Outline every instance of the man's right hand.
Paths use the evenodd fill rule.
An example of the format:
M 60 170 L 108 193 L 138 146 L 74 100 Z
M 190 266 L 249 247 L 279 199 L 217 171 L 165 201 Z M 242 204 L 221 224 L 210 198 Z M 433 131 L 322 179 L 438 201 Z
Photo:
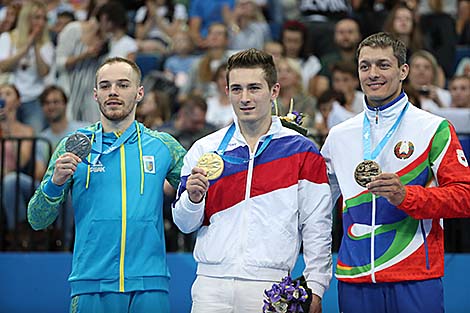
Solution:
M 191 172 L 191 174 L 188 178 L 186 184 L 186 189 L 189 195 L 189 199 L 194 203 L 198 203 L 201 202 L 204 196 L 208 189 L 209 185 L 209 180 L 207 179 L 205 170 L 197 167 L 194 167 Z
M 54 172 L 52 178 L 52 183 L 58 185 L 62 185 L 73 175 L 76 170 L 77 166 L 81 161 L 79 157 L 72 153 L 66 152 L 57 159 L 55 163 L 55 167 Z

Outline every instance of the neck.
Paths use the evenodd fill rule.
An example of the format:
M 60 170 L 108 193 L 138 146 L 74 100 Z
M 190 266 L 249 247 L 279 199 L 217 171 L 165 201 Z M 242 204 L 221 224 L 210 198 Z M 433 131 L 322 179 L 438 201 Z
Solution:
M 251 151 L 253 151 L 257 142 L 258 142 L 259 138 L 267 133 L 271 125 L 272 120 L 270 115 L 269 119 L 265 119 L 252 122 L 242 122 L 238 121 L 241 133 L 245 139 L 249 146 Z
M 102 117 L 101 120 L 102 125 L 103 129 L 103 132 L 107 133 L 112 132 L 117 132 L 121 133 L 125 132 L 134 121 L 134 119 L 127 119 L 120 121 L 111 121 L 107 119 Z
M 68 120 L 64 117 L 60 119 L 60 120 L 52 122 L 49 123 L 51 129 L 53 134 L 59 134 L 66 130 L 66 129 L 68 125 Z

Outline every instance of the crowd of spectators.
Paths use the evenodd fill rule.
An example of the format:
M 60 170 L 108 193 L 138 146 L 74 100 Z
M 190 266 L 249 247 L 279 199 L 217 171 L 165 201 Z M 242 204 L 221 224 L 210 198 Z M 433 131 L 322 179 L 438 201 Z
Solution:
M 362 38 L 378 31 L 386 31 L 403 40 L 408 48 L 410 73 L 404 87 L 413 104 L 449 119 L 465 141 L 470 141 L 470 0 L 464 0 L 310 0 L 154 0 L 126 1 L 104 0 L 2 0 L 0 5 L 0 97 L 6 100 L 5 108 L 0 108 L 0 127 L 5 168 L 2 172 L 2 222 L 9 231 L 24 217 L 24 200 L 21 195 L 9 200 L 21 184 L 11 177 L 12 173 L 26 174 L 27 164 L 34 161 L 31 141 L 24 140 L 20 149 L 13 149 L 14 138 L 40 136 L 49 140 L 53 147 L 66 132 L 99 120 L 99 111 L 92 94 L 96 69 L 107 57 L 120 56 L 135 60 L 146 74 L 143 80 L 146 96 L 138 106 L 137 119 L 150 128 L 170 132 L 187 148 L 199 137 L 229 124 L 234 118 L 225 90 L 225 62 L 234 51 L 252 47 L 262 49 L 273 55 L 277 66 L 281 90 L 279 99 L 273 106 L 273 114 L 286 115 L 291 109 L 305 113 L 304 125 L 312 139 L 320 146 L 331 127 L 361 111 L 363 94 L 359 89 L 355 50 Z M 34 173 L 29 173 L 28 186 L 41 179 L 40 170 L 48 163 L 43 147 L 39 144 Z M 21 155 L 16 165 L 11 162 L 19 151 Z M 180 250 L 181 244 L 177 243 L 168 249 Z M 13 205 L 21 212 L 14 213 Z

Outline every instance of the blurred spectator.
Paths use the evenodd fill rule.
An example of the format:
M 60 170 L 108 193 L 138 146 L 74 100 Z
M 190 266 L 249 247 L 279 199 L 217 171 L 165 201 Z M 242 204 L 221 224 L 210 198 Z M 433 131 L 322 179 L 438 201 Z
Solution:
M 172 38 L 178 31 L 182 30 L 188 19 L 188 14 L 185 6 L 179 3 L 175 4 L 170 0 L 146 0 L 145 5 L 140 7 L 137 11 L 135 17 L 136 28 L 135 37 L 138 40 L 139 52 L 155 52 L 164 54 L 168 52 L 172 42 Z
M 348 0 L 324 0 L 320 1 L 314 0 L 304 0 L 300 2 L 299 9 L 301 13 L 301 21 L 307 26 L 306 54 L 314 54 L 320 58 L 325 54 L 335 49 L 334 40 L 333 42 L 335 23 L 339 20 L 349 15 L 351 10 L 350 5 Z
M 141 122 L 148 128 L 153 130 L 158 129 L 165 123 L 169 121 L 171 116 L 170 104 L 170 100 L 167 94 L 164 92 L 156 90 L 146 91 L 144 98 L 138 105 L 136 111 L 136 117 L 137 121 Z
M 457 65 L 455 73 L 455 75 L 462 75 L 470 77 L 470 56 L 466 57 L 464 57 L 461 59 Z
M 21 6 L 19 3 L 11 3 L 3 8 L 2 7 L 3 16 L 0 16 L 0 33 L 7 32 L 8 32 L 12 30 L 16 27 L 16 24 L 18 16 Z
M 438 61 L 444 72 L 445 76 L 449 78 L 454 74 L 454 70 L 457 40 L 457 36 L 455 22 L 454 18 L 449 14 L 443 11 L 443 0 L 428 0 L 429 7 L 431 8 L 431 12 L 426 14 L 422 14 L 420 18 L 421 29 L 423 33 L 425 46 L 427 50 L 431 52 Z
M 88 7 L 89 20 L 72 22 L 65 26 L 58 38 L 56 63 L 58 75 L 58 85 L 65 91 L 69 98 L 69 104 L 67 107 L 67 117 L 71 119 L 85 121 L 92 123 L 99 120 L 100 113 L 92 94 L 90 91 L 94 88 L 96 70 L 106 57 L 109 51 L 105 36 L 100 30 L 100 26 L 95 17 L 98 7 L 95 6 L 95 2 L 91 0 Z
M 101 6 L 97 11 L 96 17 L 100 26 L 100 30 L 108 39 L 109 51 L 107 57 L 123 57 L 133 61 L 135 60 L 137 51 L 138 50 L 137 43 L 134 39 L 127 34 L 127 14 L 125 8 L 118 2 L 112 1 Z
M 189 82 L 180 89 L 180 101 L 184 101 L 185 97 L 190 93 L 201 95 L 205 98 L 216 93 L 212 79 L 217 68 L 220 64 L 226 62 L 230 54 L 230 50 L 227 50 L 228 42 L 228 31 L 225 25 L 226 24 L 216 23 L 210 26 L 206 41 L 207 43 L 207 50 L 193 65 L 189 73 Z
M 420 93 L 420 100 L 422 109 L 427 110 L 432 112 L 439 107 L 449 107 L 450 105 L 451 99 L 449 91 L 441 88 L 443 82 L 439 82 L 442 71 L 433 55 L 429 51 L 421 50 L 414 53 L 409 60 L 410 68 L 408 79 L 411 86 Z
M 276 41 L 269 41 L 264 44 L 263 50 L 269 54 L 272 55 L 274 60 L 275 64 L 277 64 L 278 60 L 281 59 L 284 53 L 284 48 L 282 44 Z
M 304 46 L 306 35 L 306 29 L 304 25 L 297 21 L 286 21 L 283 26 L 281 34 L 281 40 L 284 50 L 284 54 L 286 57 L 295 59 L 300 63 L 302 76 L 301 77 L 304 90 L 307 90 L 311 80 L 313 80 L 317 74 L 321 69 L 321 65 L 319 59 L 314 55 L 306 55 L 304 51 Z
M 456 31 L 458 38 L 457 44 L 462 45 L 470 45 L 470 0 L 458 0 L 458 8 L 456 22 Z
M 206 122 L 207 103 L 203 98 L 197 95 L 191 95 L 181 104 L 180 108 L 175 117 L 160 127 L 159 131 L 168 133 L 178 140 L 181 145 L 186 149 L 189 149 L 196 140 L 216 130 L 214 126 Z
M 208 107 L 206 115 L 206 121 L 213 125 L 217 128 L 221 128 L 226 126 L 230 124 L 233 120 L 234 113 L 228 97 L 226 93 L 227 82 L 226 79 L 226 68 L 227 64 L 223 62 L 217 69 L 214 75 L 213 81 L 216 85 L 217 93 L 207 98 L 207 105 Z
M 359 82 L 357 74 L 357 68 L 356 63 L 349 62 L 345 61 L 341 61 L 334 64 L 332 68 L 332 89 L 343 94 L 345 98 L 345 102 L 343 106 L 345 109 L 353 113 L 360 113 L 363 109 L 363 105 L 364 93 L 358 90 L 359 86 Z
M 354 10 L 353 15 L 358 20 L 360 27 L 361 32 L 364 38 L 374 33 L 382 31 L 383 29 L 384 22 L 393 6 L 399 1 L 397 0 L 356 0 L 351 2 Z
M 319 114 L 316 115 L 315 124 L 315 130 L 316 132 L 322 140 L 318 140 L 320 144 L 323 144 L 324 140 L 328 134 L 330 129 L 334 126 L 354 116 L 355 114 L 344 108 L 345 99 L 343 94 L 332 89 L 329 89 L 322 94 L 318 99 L 318 104 Z
M 229 49 L 236 50 L 241 50 L 249 48 L 263 49 L 264 43 L 271 39 L 270 28 L 260 8 L 257 4 L 255 0 L 236 0 L 236 4 L 234 10 L 224 10 L 224 20 L 229 30 Z
M 210 43 L 209 44 L 210 39 L 208 37 L 209 31 L 213 24 L 223 23 L 223 11 L 233 10 L 235 4 L 235 0 L 213 0 L 209 1 L 205 0 L 190 0 L 189 19 L 189 32 L 196 46 L 200 49 L 205 49 L 209 47 Z
M 178 31 L 173 37 L 172 52 L 170 56 L 166 59 L 163 66 L 165 74 L 170 80 L 174 82 L 177 87 L 180 88 L 188 83 L 189 77 L 189 72 L 197 58 L 197 57 L 194 53 L 194 45 L 190 36 L 187 31 Z
M 463 76 L 454 76 L 449 82 L 449 91 L 451 95 L 451 107 L 462 108 L 470 108 L 470 77 L 461 75 Z
M 355 19 L 349 18 L 345 18 L 338 21 L 335 26 L 334 37 L 334 41 L 336 48 L 331 51 L 322 57 L 321 60 L 322 68 L 320 74 L 326 77 L 331 80 L 331 69 L 333 64 L 339 61 L 343 61 L 356 63 L 356 48 L 362 38 L 359 25 Z
M 15 85 L 19 91 L 21 98 L 21 105 L 18 111 L 18 116 L 19 120 L 33 127 L 38 132 L 45 128 L 46 124 L 40 105 L 38 98 L 47 83 L 47 78 L 53 64 L 54 56 L 54 48 L 52 43 L 49 38 L 48 30 L 46 22 L 46 7 L 43 2 L 32 0 L 23 4 L 19 14 L 17 27 L 10 32 L 5 32 L 0 35 L 0 71 L 5 72 L 10 72 L 10 82 Z
M 392 9 L 385 22 L 384 27 L 384 31 L 390 33 L 404 42 L 407 48 L 407 60 L 411 55 L 411 54 L 419 50 L 423 49 L 423 40 L 421 30 L 419 26 L 416 23 L 413 10 L 408 7 L 405 3 L 400 3 Z
M 291 112 L 290 111 L 292 105 L 292 110 L 302 113 L 306 115 L 301 125 L 309 130 L 313 130 L 316 110 L 316 99 L 306 94 L 302 85 L 301 76 L 301 68 L 299 62 L 291 58 L 281 58 L 276 65 L 278 73 L 278 81 L 281 86 L 278 98 L 273 109 L 273 115 L 284 116 Z
M 26 140 L 18 141 L 17 138 L 28 137 L 33 137 L 34 133 L 33 128 L 17 120 L 17 111 L 20 106 L 20 96 L 19 92 L 14 85 L 8 84 L 0 86 L 0 99 L 5 100 L 4 108 L 0 108 L 0 129 L 1 137 L 4 141 L 0 148 L 0 157 L 4 156 L 0 163 L 3 167 L 2 171 L 3 193 L 0 197 L 5 211 L 7 229 L 12 230 L 16 227 L 16 223 L 25 221 L 26 215 L 26 203 L 34 190 L 32 184 L 22 183 L 29 176 L 21 172 L 31 160 L 32 148 L 32 140 Z M 17 178 L 20 182 L 21 189 L 18 193 L 16 188 Z M 18 208 L 17 220 L 15 224 L 15 216 L 16 208 Z M 17 145 L 20 144 L 19 150 Z M 21 155 L 17 155 L 18 151 Z
M 58 35 L 64 28 L 68 23 L 75 21 L 75 16 L 73 12 L 69 11 L 65 11 L 57 14 L 57 18 L 55 22 L 49 29 L 51 39 L 54 45 L 57 46 L 57 39 Z
M 52 28 L 57 22 L 60 13 L 66 12 L 70 12 L 73 13 L 74 9 L 72 5 L 67 2 L 69 1 L 59 0 L 44 0 L 42 1 L 46 4 L 47 10 L 47 20 L 49 28 Z

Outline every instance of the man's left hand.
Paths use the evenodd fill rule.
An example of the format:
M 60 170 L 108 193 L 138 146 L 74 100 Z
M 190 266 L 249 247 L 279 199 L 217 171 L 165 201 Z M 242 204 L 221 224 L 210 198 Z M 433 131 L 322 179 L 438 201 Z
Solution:
M 312 294 L 312 300 L 309 311 L 311 313 L 322 313 L 322 306 L 321 299 L 318 295 L 314 294 Z

